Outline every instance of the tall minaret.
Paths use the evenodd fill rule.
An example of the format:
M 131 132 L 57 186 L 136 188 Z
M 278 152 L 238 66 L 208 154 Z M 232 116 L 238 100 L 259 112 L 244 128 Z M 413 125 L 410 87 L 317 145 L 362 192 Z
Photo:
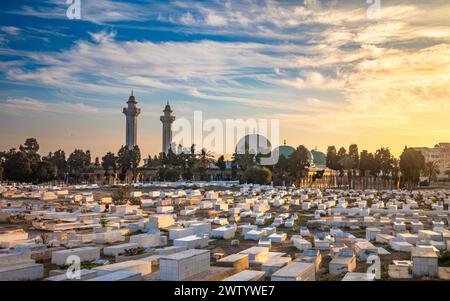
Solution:
M 128 101 L 127 100 L 128 107 L 123 109 L 123 113 L 126 117 L 126 140 L 125 144 L 130 150 L 134 148 L 135 145 L 137 145 L 137 118 L 141 111 L 141 109 L 137 107 L 137 102 L 134 96 L 132 91 Z
M 172 142 L 172 132 L 171 128 L 172 124 L 175 120 L 175 116 L 172 115 L 172 111 L 168 101 L 167 104 L 164 110 L 164 115 L 160 117 L 160 119 L 163 125 L 162 142 L 162 152 L 166 154 L 167 154 Z

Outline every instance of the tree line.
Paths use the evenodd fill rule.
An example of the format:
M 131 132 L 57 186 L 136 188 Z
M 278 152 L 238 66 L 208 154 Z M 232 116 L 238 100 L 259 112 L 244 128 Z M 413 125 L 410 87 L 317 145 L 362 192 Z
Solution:
M 436 162 L 425 162 L 425 159 L 421 153 L 411 148 L 405 147 L 399 158 L 395 158 L 388 147 L 382 147 L 378 149 L 373 153 L 366 150 L 359 152 L 356 143 L 349 146 L 348 152 L 343 146 L 337 150 L 335 146 L 329 146 L 327 150 L 326 159 L 326 166 L 338 173 L 338 187 L 343 181 L 343 176 L 347 177 L 346 182 L 348 187 L 353 188 L 357 182 L 362 183 L 361 188 L 365 189 L 369 186 L 367 182 L 371 180 L 376 183 L 379 188 L 384 188 L 388 187 L 387 182 L 393 183 L 397 187 L 408 188 L 410 189 L 416 187 L 420 180 L 420 176 L 428 177 L 431 180 L 436 180 L 440 172 Z
M 96 157 L 92 163 L 90 150 L 75 149 L 67 158 L 65 152 L 61 149 L 44 156 L 39 155 L 39 144 L 35 138 L 29 138 L 19 148 L 0 153 L 0 179 L 16 182 L 41 183 L 55 181 L 69 183 L 80 183 L 87 180 L 94 169 L 102 169 L 107 180 L 111 182 L 116 176 L 122 181 L 134 181 L 141 161 L 141 153 L 137 145 L 132 150 L 125 146 L 121 147 L 117 153 L 109 152 L 100 159 Z M 197 152 L 193 144 L 189 150 L 177 154 L 170 148 L 168 153 L 153 157 L 149 156 L 144 167 L 156 170 L 157 178 L 162 181 L 193 180 L 210 180 L 210 168 L 213 163 L 221 173 L 221 178 L 228 180 L 234 179 L 249 183 L 267 184 L 272 182 L 276 185 L 298 184 L 301 180 L 310 175 L 313 159 L 309 150 L 303 145 L 298 146 L 289 157 L 281 156 L 274 166 L 260 167 L 261 154 L 233 154 L 231 164 L 231 175 L 223 176 L 227 166 L 223 155 L 216 160 L 211 152 L 203 149 Z M 387 147 L 382 147 L 373 153 L 366 150 L 359 151 L 357 144 L 351 144 L 349 148 L 329 146 L 326 155 L 326 166 L 336 175 L 336 179 L 330 179 L 340 187 L 354 188 L 359 185 L 363 189 L 368 187 L 368 181 L 377 182 L 384 188 L 386 182 L 396 183 L 402 187 L 411 188 L 416 187 L 421 175 L 426 176 L 431 180 L 435 180 L 440 172 L 436 164 L 425 160 L 421 153 L 406 147 L 399 158 L 395 158 Z M 313 182 L 323 177 L 323 171 L 319 170 L 312 177 Z
M 105 175 L 118 172 L 119 178 L 124 179 L 128 171 L 135 171 L 138 167 L 141 160 L 140 149 L 136 146 L 133 150 L 123 147 L 119 150 L 117 156 L 109 152 L 102 158 L 102 162 L 97 158 L 92 162 L 91 154 L 89 150 L 76 149 L 66 157 L 65 151 L 60 149 L 45 156 L 41 156 L 39 153 L 40 146 L 35 138 L 28 138 L 23 145 L 20 145 L 18 149 L 14 148 L 4 152 L 0 152 L 0 180 L 4 180 L 21 183 L 45 183 L 54 181 L 68 183 L 80 183 L 89 179 L 89 175 L 95 168 L 102 167 L 105 171 Z
M 440 171 L 436 162 L 427 162 L 421 153 L 411 148 L 405 147 L 399 158 L 395 158 L 388 147 L 381 147 L 373 153 L 366 150 L 359 151 L 357 144 L 351 144 L 348 149 L 342 146 L 338 149 L 334 146 L 328 146 L 326 156 L 326 167 L 330 169 L 332 175 L 329 179 L 328 187 L 341 187 L 366 189 L 374 186 L 381 189 L 398 187 L 411 189 L 417 187 L 421 176 L 428 177 L 429 181 L 436 181 Z M 287 157 L 281 155 L 276 165 L 265 168 L 258 167 L 259 157 L 251 154 L 234 154 L 233 159 L 233 164 L 240 167 L 244 173 L 243 180 L 263 184 L 269 183 L 271 178 L 275 185 L 284 185 L 297 184 L 306 177 L 310 177 L 310 184 L 324 177 L 325 170 L 310 169 L 314 164 L 311 152 L 304 146 L 300 144 L 292 154 Z M 444 172 L 450 176 L 450 171 Z M 310 170 L 314 170 L 312 176 Z M 266 177 L 260 176 L 265 173 Z
M 200 180 L 205 181 L 209 180 L 208 171 L 212 163 L 216 163 L 219 168 L 224 171 L 226 167 L 224 156 L 219 157 L 219 159 L 215 162 L 214 155 L 209 151 L 202 149 L 197 152 L 193 144 L 189 149 L 178 153 L 174 152 L 171 146 L 166 154 L 162 153 L 158 156 L 148 158 L 147 167 L 159 170 L 157 173 L 158 180 L 165 181 L 176 181 L 181 179 L 188 180 Z M 183 149 L 180 145 L 177 149 Z M 197 174 L 198 178 L 195 178 L 195 174 Z

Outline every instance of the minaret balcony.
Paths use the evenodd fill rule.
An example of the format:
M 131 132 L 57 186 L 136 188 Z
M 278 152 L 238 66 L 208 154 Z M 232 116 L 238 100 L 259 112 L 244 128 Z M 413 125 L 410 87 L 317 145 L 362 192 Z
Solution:
M 141 109 L 139 108 L 124 108 L 123 110 L 123 114 L 127 115 L 128 116 L 137 116 L 141 113 Z
M 175 116 L 160 116 L 160 121 L 164 123 L 172 123 L 176 120 Z

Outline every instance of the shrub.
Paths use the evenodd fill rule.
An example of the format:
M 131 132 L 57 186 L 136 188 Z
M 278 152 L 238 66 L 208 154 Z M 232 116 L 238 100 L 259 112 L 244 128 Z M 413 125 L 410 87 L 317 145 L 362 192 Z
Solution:
M 136 247 L 138 248 L 129 249 L 125 249 L 125 254 L 123 255 L 128 256 L 132 256 L 144 254 L 145 250 L 145 248 L 141 247 Z
M 131 186 L 122 186 L 117 189 L 119 190 L 114 191 L 112 195 L 112 201 L 114 205 L 123 205 L 127 204 L 130 199 Z
M 100 223 L 102 227 L 102 228 L 106 228 L 109 222 L 107 219 L 103 218 L 101 220 L 100 218 Z
M 136 197 L 130 199 L 130 204 L 134 206 L 141 206 L 142 203 L 140 198 Z
M 443 253 L 439 259 L 439 266 L 444 267 L 450 267 L 450 252 L 446 251 L 448 252 L 443 252 Z
M 270 170 L 265 167 L 258 167 L 254 166 L 247 169 L 244 174 L 244 181 L 248 183 L 258 184 L 263 185 L 269 184 L 272 180 L 272 173 Z

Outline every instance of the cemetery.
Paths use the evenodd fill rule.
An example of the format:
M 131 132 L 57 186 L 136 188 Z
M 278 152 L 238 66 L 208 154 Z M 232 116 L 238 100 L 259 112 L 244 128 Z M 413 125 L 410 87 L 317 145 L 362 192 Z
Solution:
M 393 190 L 350 190 L 240 185 L 236 183 L 222 183 L 220 187 L 198 182 L 196 187 L 178 183 L 152 184 L 134 184 L 130 197 L 142 201 L 138 204 L 116 204 L 107 188 L 82 185 L 57 187 L 25 185 L 2 186 L 0 200 L 0 280 L 93 281 L 176 281 L 202 280 L 235 281 L 314 281 L 329 280 L 356 281 L 377 281 L 376 275 L 366 273 L 369 258 L 379 257 L 383 279 L 396 280 L 445 279 L 450 243 L 449 216 L 450 190 L 419 190 L 415 191 Z M 70 278 L 65 272 L 78 259 L 81 269 L 78 278 Z

